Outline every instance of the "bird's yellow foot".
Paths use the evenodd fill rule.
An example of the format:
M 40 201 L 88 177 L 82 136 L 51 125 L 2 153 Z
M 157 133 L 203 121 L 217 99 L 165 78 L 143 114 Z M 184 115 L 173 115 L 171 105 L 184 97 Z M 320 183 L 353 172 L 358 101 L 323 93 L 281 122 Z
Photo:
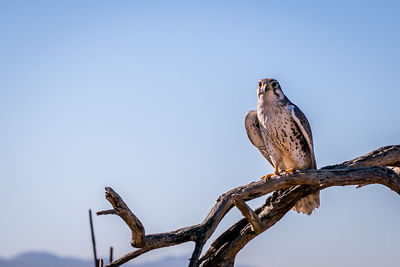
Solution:
M 269 174 L 262 176 L 261 180 L 262 179 L 265 180 L 275 175 L 290 174 L 294 172 L 294 168 L 290 168 L 282 171 L 280 173 L 276 168 L 274 172 L 274 173 Z
M 274 173 L 269 174 L 265 175 L 260 179 L 265 180 L 266 180 L 271 177 L 275 175 L 279 175 L 278 167 L 276 165 L 274 168 Z
M 261 177 L 262 180 L 266 180 L 271 177 L 277 174 L 273 173 L 270 173 L 272 174 L 268 174 Z
M 283 170 L 281 173 L 286 174 L 290 174 L 294 172 L 294 168 L 290 168 L 290 169 Z
M 269 174 L 265 175 L 260 179 L 265 180 L 266 180 L 271 177 L 275 175 L 279 175 L 278 167 L 276 166 L 275 165 L 274 172 L 274 173 Z

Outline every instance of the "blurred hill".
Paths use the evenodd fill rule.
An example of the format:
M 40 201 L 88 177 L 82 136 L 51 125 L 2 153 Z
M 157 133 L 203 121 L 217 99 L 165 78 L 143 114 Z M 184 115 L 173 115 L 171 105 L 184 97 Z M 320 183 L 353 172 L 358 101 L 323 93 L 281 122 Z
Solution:
M 93 267 L 94 265 L 93 260 L 87 260 L 74 258 L 62 257 L 56 256 L 56 255 L 44 252 L 28 252 L 19 255 L 11 259 L 4 259 L 0 258 L 0 267 Z M 188 265 L 188 257 L 169 257 L 157 261 L 145 263 L 137 264 L 126 264 L 123 266 L 132 267 L 178 267 L 182 266 L 183 267 Z M 242 265 L 240 267 L 252 267 Z
M 93 261 L 77 259 L 73 258 L 65 258 L 54 255 L 49 253 L 41 252 L 28 252 L 19 255 L 11 259 L 0 259 L 0 267 L 26 267 L 30 266 L 41 267 L 70 267 L 74 266 L 79 267 L 83 267 L 94 266 Z

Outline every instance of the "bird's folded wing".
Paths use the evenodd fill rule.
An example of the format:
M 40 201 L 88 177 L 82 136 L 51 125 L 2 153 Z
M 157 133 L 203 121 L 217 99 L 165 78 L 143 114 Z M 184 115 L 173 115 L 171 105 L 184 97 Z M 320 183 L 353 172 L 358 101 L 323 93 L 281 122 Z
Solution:
M 257 116 L 257 112 L 258 111 L 252 110 L 247 113 L 247 114 L 245 118 L 245 125 L 246 131 L 251 143 L 255 146 L 268 161 L 272 166 L 274 166 L 266 149 L 265 142 L 263 138 L 261 133 L 260 126 Z
M 292 104 L 288 106 L 291 111 L 292 117 L 298 126 L 307 142 L 309 149 L 311 153 L 312 162 L 313 167 L 316 168 L 316 163 L 314 151 L 313 146 L 313 140 L 311 128 L 309 123 L 306 117 L 302 111 L 301 111 L 296 105 Z

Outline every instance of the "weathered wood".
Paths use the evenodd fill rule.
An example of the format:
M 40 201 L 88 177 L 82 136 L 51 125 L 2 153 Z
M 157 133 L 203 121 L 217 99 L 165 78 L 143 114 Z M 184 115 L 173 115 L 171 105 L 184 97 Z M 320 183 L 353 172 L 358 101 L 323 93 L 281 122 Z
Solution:
M 332 169 L 345 168 L 343 167 L 350 168 L 358 167 L 373 166 L 400 166 L 400 145 L 393 145 L 389 146 L 386 146 L 373 151 L 364 155 L 348 161 L 346 161 L 340 164 L 329 166 L 324 167 L 323 169 Z
M 235 206 L 239 209 L 242 214 L 249 222 L 253 231 L 257 234 L 259 234 L 263 232 L 265 227 L 264 225 L 257 214 L 238 196 L 238 195 L 234 194 L 232 196 L 234 203 Z
M 225 265 L 228 260 L 235 257 L 242 248 L 256 236 L 251 230 L 246 219 L 242 219 L 221 235 L 213 242 L 208 250 L 200 260 L 200 266 L 204 267 L 219 266 L 232 266 L 234 265 Z M 328 183 L 319 187 L 310 188 L 309 186 L 304 186 L 298 187 L 297 191 L 291 192 L 290 191 L 282 192 L 282 190 L 275 192 L 273 196 L 268 198 L 265 204 L 254 211 L 258 214 L 262 212 L 261 220 L 265 223 L 270 224 L 264 229 L 266 230 L 272 226 L 277 222 L 292 208 L 292 203 L 288 200 L 297 200 L 309 194 L 311 189 L 311 193 L 330 186 L 339 185 L 349 185 L 345 180 L 343 181 Z M 336 174 L 341 175 L 344 169 L 359 167 L 364 167 L 377 165 L 386 166 L 400 166 L 400 146 L 387 146 L 369 153 L 365 155 L 343 163 L 322 168 L 323 170 L 343 170 Z M 373 183 L 374 176 L 375 172 L 383 172 L 378 175 L 385 175 L 385 171 L 390 169 L 395 172 L 389 174 L 398 184 L 400 171 L 400 167 L 380 168 L 364 169 L 367 172 L 366 183 L 361 183 L 358 185 L 362 186 Z M 387 178 L 387 184 L 383 183 L 394 191 L 400 194 L 398 190 L 398 185 L 391 186 L 391 178 Z M 286 200 L 277 202 L 275 199 L 279 194 L 279 198 Z M 296 195 L 301 191 L 301 195 Z
M 199 266 L 205 267 L 224 266 L 233 266 L 234 262 L 230 259 L 235 259 L 238 252 L 249 242 L 258 235 L 253 231 L 252 231 L 247 219 L 244 218 L 235 224 L 225 232 L 220 235 L 211 245 L 209 249 L 205 253 L 199 260 Z M 264 225 L 263 231 L 267 230 L 277 222 L 289 211 L 290 211 L 297 201 L 309 194 L 319 190 L 319 186 L 298 186 L 280 190 L 275 192 L 266 200 L 265 204 L 255 210 L 255 213 L 258 214 Z
M 198 262 L 202 252 L 203 248 L 205 244 L 206 240 L 200 236 L 198 236 L 198 240 L 195 243 L 195 248 L 190 259 L 189 266 L 198 266 Z
M 97 212 L 97 215 L 115 214 L 122 218 L 131 230 L 132 236 L 131 241 L 131 245 L 134 247 L 141 248 L 145 246 L 146 239 L 145 238 L 145 229 L 140 221 L 133 213 L 128 207 L 119 195 L 110 187 L 106 187 L 106 198 L 112 205 L 115 209 Z
M 318 190 L 333 186 L 381 184 L 400 194 L 400 177 L 398 169 L 385 167 L 389 166 L 400 167 L 400 146 L 387 146 L 379 149 L 365 155 L 343 163 L 316 170 L 303 170 L 250 183 L 231 190 L 220 196 L 204 220 L 199 224 L 164 233 L 145 235 L 137 225 L 137 219 L 118 195 L 110 188 L 106 188 L 106 196 L 115 209 L 97 213 L 100 214 L 115 214 L 121 217 L 132 230 L 132 241 L 134 237 L 134 228 L 136 232 L 142 233 L 142 247 L 125 255 L 106 266 L 118 266 L 149 251 L 160 248 L 179 244 L 193 240 L 196 245 L 189 266 L 233 266 L 236 254 L 250 241 L 260 233 L 268 229 L 281 219 L 295 204 L 298 200 Z M 228 230 L 217 238 L 199 260 L 205 242 L 209 239 L 222 219 L 235 204 L 235 198 L 243 208 L 241 201 L 247 201 L 274 192 L 267 200 L 265 204 L 252 213 L 251 209 L 244 209 L 247 218 L 257 215 L 264 227 L 255 231 L 247 219 L 242 219 Z

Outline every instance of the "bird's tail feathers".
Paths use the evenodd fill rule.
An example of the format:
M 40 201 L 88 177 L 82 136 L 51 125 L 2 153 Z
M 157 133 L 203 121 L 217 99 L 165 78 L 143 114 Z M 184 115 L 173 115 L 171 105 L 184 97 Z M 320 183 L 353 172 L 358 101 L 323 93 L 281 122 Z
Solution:
M 297 202 L 293 208 L 293 210 L 294 210 L 299 213 L 303 213 L 309 215 L 311 215 L 314 209 L 319 208 L 320 204 L 320 202 L 319 191 L 316 192 L 305 197 L 301 199 Z

